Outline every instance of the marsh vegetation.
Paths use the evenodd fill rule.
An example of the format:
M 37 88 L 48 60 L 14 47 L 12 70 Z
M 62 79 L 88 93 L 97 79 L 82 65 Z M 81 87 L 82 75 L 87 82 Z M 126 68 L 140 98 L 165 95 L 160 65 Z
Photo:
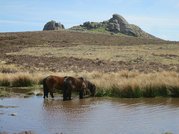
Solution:
M 162 96 L 165 97 L 170 96 L 174 97 L 178 97 L 179 95 L 179 74 L 175 72 L 164 72 L 148 73 L 144 73 L 125 71 L 122 71 L 118 72 L 105 73 L 95 72 L 78 72 L 80 73 L 73 72 L 45 73 L 18 73 L 20 72 L 14 73 L 0 73 L 0 86 L 4 87 L 27 87 L 38 86 L 40 87 L 42 79 L 51 74 L 59 76 L 72 76 L 77 77 L 81 76 L 93 82 L 97 87 L 97 91 L 96 96 L 100 96 L 121 97 L 129 98 L 150 97 Z

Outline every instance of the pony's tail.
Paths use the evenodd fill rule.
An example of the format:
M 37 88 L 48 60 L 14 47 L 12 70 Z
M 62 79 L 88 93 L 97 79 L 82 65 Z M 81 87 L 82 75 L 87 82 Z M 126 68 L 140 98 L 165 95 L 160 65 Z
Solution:
M 48 99 L 48 87 L 46 82 L 47 78 L 44 78 L 42 84 L 43 82 L 43 90 L 44 94 L 43 98 L 47 97 Z

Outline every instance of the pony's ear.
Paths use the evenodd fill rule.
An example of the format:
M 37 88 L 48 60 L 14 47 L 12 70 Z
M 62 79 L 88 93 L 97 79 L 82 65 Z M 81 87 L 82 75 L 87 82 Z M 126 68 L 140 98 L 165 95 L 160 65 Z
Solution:
M 66 82 L 69 77 L 67 76 L 64 77 L 64 82 Z
M 84 81 L 85 79 L 82 77 L 80 77 L 78 78 Z

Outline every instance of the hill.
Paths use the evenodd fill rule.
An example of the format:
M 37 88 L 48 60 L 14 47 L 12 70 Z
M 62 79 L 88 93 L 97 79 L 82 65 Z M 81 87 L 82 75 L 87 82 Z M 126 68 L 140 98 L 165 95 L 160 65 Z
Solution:
M 174 42 L 166 41 L 155 38 L 149 38 L 128 36 L 124 35 L 119 36 L 117 35 L 105 34 L 86 32 L 79 32 L 67 30 L 59 30 L 57 31 L 44 31 L 34 32 L 0 33 L 0 63 L 1 67 L 11 64 L 15 64 L 17 66 L 29 71 L 42 71 L 46 70 L 51 71 L 89 71 L 110 72 L 114 72 L 122 70 L 137 70 L 141 72 L 147 72 L 167 70 L 174 71 L 179 71 L 179 54 L 177 53 L 179 50 L 179 42 Z
M 156 38 L 156 37 L 152 35 L 147 33 L 144 31 L 139 27 L 133 24 L 129 24 L 126 20 L 126 19 L 122 17 L 123 16 L 117 14 L 113 14 L 112 18 L 109 19 L 109 20 L 101 22 L 86 22 L 81 25 L 70 28 L 71 30 L 82 31 L 90 31 L 94 32 L 111 33 L 120 35 L 122 34 L 130 36 L 139 37 L 152 38 Z

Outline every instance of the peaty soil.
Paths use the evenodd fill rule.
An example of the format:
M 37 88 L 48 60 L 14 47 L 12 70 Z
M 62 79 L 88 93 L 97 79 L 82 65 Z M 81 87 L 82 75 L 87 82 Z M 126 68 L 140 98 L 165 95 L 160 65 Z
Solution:
M 90 59 L 82 59 L 71 57 L 70 58 L 64 57 L 57 58 L 55 57 L 45 57 L 25 56 L 7 56 L 9 65 L 10 64 L 14 64 L 21 65 L 30 70 L 42 71 L 46 70 L 55 72 L 59 72 L 64 71 L 64 72 L 73 70 L 73 71 L 77 72 L 82 71 L 87 71 L 92 72 L 90 71 L 109 72 L 115 72 L 123 70 L 135 71 L 144 72 L 166 71 L 175 71 L 179 72 L 179 65 L 175 64 L 170 65 L 166 65 L 159 63 L 149 62 L 145 62 L 141 60 L 135 61 L 126 62 L 122 61 L 109 61 L 97 59 L 94 60 Z

